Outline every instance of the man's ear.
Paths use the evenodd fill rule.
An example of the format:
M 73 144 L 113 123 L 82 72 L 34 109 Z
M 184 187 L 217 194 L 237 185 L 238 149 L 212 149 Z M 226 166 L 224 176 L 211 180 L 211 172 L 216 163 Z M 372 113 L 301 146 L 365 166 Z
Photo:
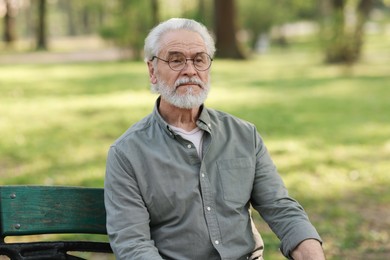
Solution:
M 149 61 L 147 62 L 149 73 L 150 82 L 153 84 L 156 84 L 157 83 L 157 79 L 155 75 L 155 69 L 153 65 L 153 62 Z

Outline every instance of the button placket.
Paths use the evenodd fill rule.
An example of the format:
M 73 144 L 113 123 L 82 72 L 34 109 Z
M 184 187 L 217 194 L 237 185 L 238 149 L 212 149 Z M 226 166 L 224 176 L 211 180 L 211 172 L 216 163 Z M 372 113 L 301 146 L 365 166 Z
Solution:
M 201 190 L 203 201 L 204 206 L 205 204 L 205 214 L 207 226 L 209 227 L 209 233 L 215 247 L 217 248 L 221 243 L 221 238 L 220 231 L 216 214 L 215 210 L 213 210 L 215 203 L 213 199 L 213 192 L 212 192 L 208 178 L 204 178 L 206 177 L 206 173 L 202 170 L 200 173 L 201 178 L 200 179 Z

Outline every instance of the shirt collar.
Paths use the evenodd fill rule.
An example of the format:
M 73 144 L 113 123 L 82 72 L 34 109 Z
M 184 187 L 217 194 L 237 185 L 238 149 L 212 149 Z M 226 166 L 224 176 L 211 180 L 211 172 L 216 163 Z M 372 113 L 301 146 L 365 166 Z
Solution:
M 199 117 L 197 121 L 197 126 L 201 129 L 210 133 L 211 131 L 211 121 L 208 109 L 203 105 L 202 105 L 200 109 L 201 109 L 201 112 Z
M 159 112 L 158 109 L 160 103 L 161 97 L 159 97 L 156 101 L 153 111 L 153 116 L 156 121 L 160 126 L 167 134 L 173 138 L 175 137 L 175 135 L 173 131 L 171 130 L 169 126 L 162 117 Z

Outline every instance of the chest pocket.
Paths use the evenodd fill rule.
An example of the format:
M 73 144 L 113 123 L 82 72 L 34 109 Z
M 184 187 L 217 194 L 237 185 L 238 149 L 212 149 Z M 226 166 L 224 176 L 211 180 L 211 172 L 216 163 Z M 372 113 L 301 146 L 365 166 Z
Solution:
M 223 190 L 224 198 L 227 201 L 238 203 L 245 205 L 249 201 L 253 185 L 254 175 L 254 167 L 250 158 L 235 158 L 237 159 L 221 160 L 217 161 L 218 170 L 222 185 Z

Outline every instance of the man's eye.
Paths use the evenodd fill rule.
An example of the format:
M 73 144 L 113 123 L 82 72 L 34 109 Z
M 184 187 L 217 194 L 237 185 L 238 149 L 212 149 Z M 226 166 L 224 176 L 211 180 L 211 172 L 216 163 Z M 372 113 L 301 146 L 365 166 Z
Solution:
M 169 57 L 168 60 L 172 63 L 183 63 L 185 61 L 185 57 L 184 57 L 181 55 L 173 55 Z
M 198 57 L 197 59 L 196 57 L 194 61 L 197 63 L 204 63 L 205 61 L 202 57 Z

